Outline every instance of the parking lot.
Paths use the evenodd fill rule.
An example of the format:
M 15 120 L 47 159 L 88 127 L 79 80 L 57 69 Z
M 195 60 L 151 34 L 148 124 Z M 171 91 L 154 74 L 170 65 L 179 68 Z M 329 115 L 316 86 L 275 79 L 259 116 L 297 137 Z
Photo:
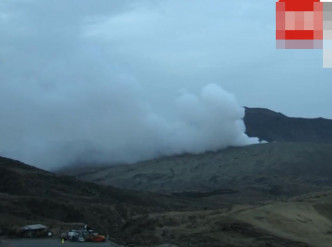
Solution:
M 111 242 L 96 243 L 86 242 L 75 242 L 65 241 L 63 245 L 60 240 L 56 239 L 7 239 L 3 240 L 0 240 L 0 247 L 107 247 L 121 247 Z

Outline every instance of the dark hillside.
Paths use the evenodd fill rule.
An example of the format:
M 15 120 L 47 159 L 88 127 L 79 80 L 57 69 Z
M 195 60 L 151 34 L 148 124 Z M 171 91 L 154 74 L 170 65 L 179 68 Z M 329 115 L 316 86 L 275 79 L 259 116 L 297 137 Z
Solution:
M 72 177 L 56 175 L 10 159 L 0 157 L 0 235 L 5 234 L 13 234 L 21 226 L 26 224 L 43 223 L 50 225 L 56 230 L 60 225 L 73 222 L 83 222 L 93 226 L 103 233 L 112 233 L 112 236 L 117 236 L 119 229 L 126 220 L 135 215 L 144 214 L 150 212 L 161 212 L 169 210 L 183 209 L 190 205 L 190 201 L 144 192 L 135 192 L 113 188 L 109 186 L 103 186 L 88 182 L 84 182 Z
M 270 142 L 276 141 L 277 142 L 303 142 L 326 143 L 332 143 L 332 120 L 321 118 L 312 119 L 288 117 L 280 113 L 275 112 L 268 109 L 260 108 L 250 108 L 246 107 L 244 120 L 246 127 L 246 132 L 249 137 L 258 137 L 262 140 Z

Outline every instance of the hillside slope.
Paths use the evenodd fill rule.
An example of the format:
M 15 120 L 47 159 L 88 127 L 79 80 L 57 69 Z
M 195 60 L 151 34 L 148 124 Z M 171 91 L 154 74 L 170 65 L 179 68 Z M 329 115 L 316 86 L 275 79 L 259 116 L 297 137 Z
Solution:
M 122 190 L 81 181 L 72 177 L 56 175 L 11 159 L 0 157 L 0 235 L 7 234 L 14 234 L 17 228 L 27 224 L 44 223 L 52 227 L 56 233 L 61 226 L 75 222 L 87 223 L 105 234 L 108 233 L 116 237 L 121 226 L 126 220 L 135 215 L 144 214 L 150 212 L 160 212 L 170 210 L 179 210 L 191 205 L 190 201 L 179 198 L 174 198 L 147 193 L 141 193 Z
M 67 170 L 66 172 L 74 175 L 80 179 L 117 187 L 137 190 L 170 193 L 181 195 L 199 195 L 191 192 L 206 192 L 224 194 L 230 197 L 238 197 L 256 200 L 261 197 L 267 199 L 282 196 L 291 196 L 323 188 L 332 185 L 332 144 L 292 143 L 271 143 L 230 148 L 216 152 L 211 152 L 195 155 L 189 154 L 157 159 L 138 163 L 133 165 L 114 166 L 98 168 L 87 168 L 79 170 Z
M 154 194 L 126 191 L 79 181 L 73 178 L 60 176 L 8 159 L 0 157 L 1 178 L 0 183 L 0 235 L 9 234 L 20 226 L 33 223 L 42 223 L 48 225 L 55 233 L 66 230 L 81 222 L 87 223 L 103 233 L 109 233 L 113 237 L 133 246 L 171 243 L 175 246 L 210 247 L 217 247 L 221 246 L 236 247 L 240 246 L 263 247 L 269 246 L 276 247 L 329 247 L 331 242 L 332 216 L 331 210 L 332 204 L 332 192 L 318 193 L 294 198 L 249 205 L 231 205 L 227 207 L 213 210 L 184 207 L 189 201 Z M 210 202 L 204 199 L 206 205 Z
M 328 119 L 320 118 L 313 119 L 289 117 L 271 110 L 262 108 L 250 108 L 246 107 L 244 120 L 246 127 L 246 132 L 249 137 L 258 137 L 262 140 L 270 142 L 303 142 L 326 143 L 332 143 L 332 120 Z
M 235 205 L 229 209 L 206 211 L 185 212 L 185 213 L 170 212 L 159 214 L 152 214 L 134 219 L 128 222 L 122 229 L 122 233 L 129 242 L 134 242 L 148 245 L 149 244 L 161 243 L 169 241 L 180 246 L 189 246 L 196 247 L 200 246 L 211 247 L 225 246 L 230 247 L 248 246 L 253 247 L 327 247 L 331 246 L 332 238 L 332 215 L 331 211 L 332 205 L 332 192 L 325 193 L 316 193 L 281 201 L 270 202 L 259 205 Z M 141 230 L 144 225 L 144 231 Z

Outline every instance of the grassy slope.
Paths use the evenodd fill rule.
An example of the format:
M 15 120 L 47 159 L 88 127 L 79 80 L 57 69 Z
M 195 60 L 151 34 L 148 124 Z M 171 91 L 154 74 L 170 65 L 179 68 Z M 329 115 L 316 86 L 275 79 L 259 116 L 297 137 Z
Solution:
M 123 227 L 123 234 L 127 237 L 128 241 L 137 242 L 144 244 L 149 244 L 169 241 L 182 246 L 199 246 L 212 247 L 223 246 L 234 247 L 240 246 L 261 247 L 265 246 L 280 247 L 303 247 L 307 246 L 316 247 L 327 247 L 331 246 L 332 236 L 331 207 L 332 209 L 332 192 L 326 193 L 318 193 L 282 201 L 276 202 L 271 202 L 253 206 L 247 205 L 243 205 L 235 206 L 230 209 L 207 211 L 200 211 L 181 213 L 171 212 L 159 214 L 153 214 L 136 219 L 129 222 Z M 147 230 L 141 231 L 142 227 Z
M 304 242 L 312 246 L 328 247 L 331 246 L 332 238 L 332 221 L 322 213 L 321 207 L 330 207 L 329 212 L 331 212 L 331 202 L 332 196 L 326 194 L 317 197 L 305 200 L 296 200 L 285 202 L 279 202 L 273 203 L 260 207 L 249 209 L 236 214 L 236 218 L 242 221 L 249 223 L 258 228 L 266 230 L 272 234 L 279 237 L 295 241 Z

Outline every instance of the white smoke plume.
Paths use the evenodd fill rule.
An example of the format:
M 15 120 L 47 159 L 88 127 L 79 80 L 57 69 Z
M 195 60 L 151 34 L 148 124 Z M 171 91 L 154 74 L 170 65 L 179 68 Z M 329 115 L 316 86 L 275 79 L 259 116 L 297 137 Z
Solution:
M 166 155 L 180 154 L 185 152 L 196 153 L 224 148 L 228 146 L 238 146 L 257 143 L 257 139 L 246 137 L 243 121 L 244 110 L 232 95 L 216 84 L 208 84 L 200 90 L 194 87 L 187 91 L 183 89 L 180 79 L 175 82 L 169 79 L 173 90 L 168 90 L 166 85 L 158 81 L 153 69 L 154 61 L 144 58 L 155 52 L 144 48 L 140 43 L 140 52 L 135 53 L 132 41 L 119 26 L 108 39 L 100 29 L 122 22 L 126 25 L 132 22 L 132 9 L 141 8 L 124 1 L 120 4 L 115 4 L 116 1 L 102 1 L 106 6 L 97 10 L 89 7 L 90 1 L 79 1 L 79 6 L 76 10 L 77 1 L 63 1 L 58 5 L 45 0 L 17 1 L 3 1 L 0 16 L 0 155 L 17 159 L 47 169 L 51 169 L 68 164 L 93 163 L 130 163 Z M 142 16 L 138 14 L 139 21 L 150 23 L 149 14 Z M 144 65 L 139 71 L 134 69 L 133 65 L 138 64 L 140 56 Z M 165 81 L 166 72 L 159 75 Z M 134 37 L 138 38 L 142 34 L 135 32 Z M 128 50 L 132 50 L 132 55 L 128 56 Z M 163 58 L 169 65 L 171 60 Z M 123 11 L 130 14 L 120 15 Z M 128 63 L 130 59 L 137 62 Z M 142 76 L 145 72 L 149 76 Z M 128 41 L 127 47 L 124 41 Z M 48 12 L 50 6 L 52 11 Z

